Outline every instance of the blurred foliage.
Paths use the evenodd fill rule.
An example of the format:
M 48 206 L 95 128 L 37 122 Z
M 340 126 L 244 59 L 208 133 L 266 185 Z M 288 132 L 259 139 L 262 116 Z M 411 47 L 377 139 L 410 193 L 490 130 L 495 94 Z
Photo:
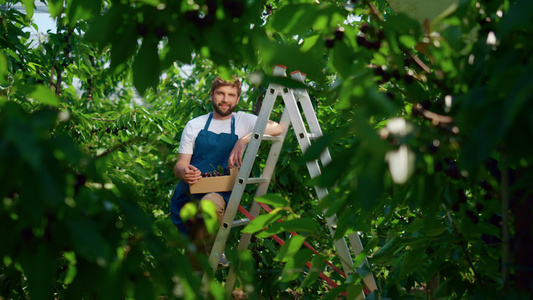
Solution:
M 240 233 L 234 230 L 225 252 L 237 267 L 239 285 L 250 297 L 297 298 L 305 299 L 349 297 L 360 290 L 360 276 L 344 278 L 323 263 L 324 258 L 341 265 L 323 217 L 338 215 L 337 237 L 359 231 L 382 298 L 529 298 L 532 284 L 532 219 L 533 145 L 526 140 L 533 135 L 532 44 L 533 3 L 527 0 L 457 1 L 455 7 L 431 22 L 421 24 L 401 12 L 394 12 L 385 0 L 338 1 L 222 0 L 173 1 L 44 0 L 58 28 L 33 42 L 28 29 L 33 28 L 34 1 L 1 1 L 0 14 L 0 193 L 1 248 L 0 297 L 5 298 L 227 298 L 221 285 L 228 271 L 210 272 L 204 255 L 195 253 L 186 237 L 179 235 L 169 218 L 169 201 L 176 183 L 173 173 L 181 131 L 188 120 L 210 110 L 209 84 L 217 74 L 228 77 L 232 72 L 245 79 L 245 89 L 239 109 L 257 113 L 268 82 L 280 82 L 272 76 L 272 65 L 281 64 L 307 74 L 306 84 L 325 135 L 303 155 L 290 131 L 265 202 L 277 207 L 269 217 L 251 223 L 245 230 L 257 233 L 247 253 L 234 250 Z M 305 160 L 314 159 L 327 147 L 334 158 L 319 178 L 311 180 L 305 170 Z M 202 288 L 199 274 L 193 272 L 191 254 L 212 277 L 208 288 Z M 303 266 L 307 260 L 338 283 L 337 289 L 318 279 L 318 272 Z M 327 186 L 330 195 L 318 202 L 311 186 Z M 291 241 L 280 248 L 266 235 L 275 233 Z M 253 172 L 259 174 L 269 147 L 262 148 Z M 319 256 L 301 247 L 304 240 L 317 247 Z M 250 186 L 242 201 L 248 206 L 255 193 Z M 278 104 L 271 117 L 279 121 L 283 107 Z M 290 237 L 289 231 L 303 229 L 302 235 Z M 21 2 L 26 13 L 11 8 Z M 291 80 L 282 81 L 293 88 L 299 86 Z M 274 219 L 285 219 L 283 227 Z

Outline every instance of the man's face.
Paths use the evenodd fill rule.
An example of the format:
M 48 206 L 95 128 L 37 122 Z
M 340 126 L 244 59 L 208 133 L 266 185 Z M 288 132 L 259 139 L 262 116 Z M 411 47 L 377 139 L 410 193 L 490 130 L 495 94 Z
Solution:
M 238 91 L 236 87 L 230 86 L 220 86 L 211 94 L 211 98 L 214 111 L 214 115 L 215 119 L 227 119 L 235 109 L 237 104 L 239 100 Z

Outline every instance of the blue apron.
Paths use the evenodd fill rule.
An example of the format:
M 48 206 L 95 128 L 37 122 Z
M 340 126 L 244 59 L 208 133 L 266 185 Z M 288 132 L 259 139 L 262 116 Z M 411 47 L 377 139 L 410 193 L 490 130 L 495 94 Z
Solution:
M 226 169 L 228 168 L 228 162 L 229 156 L 239 138 L 235 133 L 235 118 L 232 114 L 231 125 L 231 134 L 225 133 L 218 134 L 208 131 L 212 118 L 213 113 L 210 113 L 204 129 L 200 131 L 195 141 L 194 152 L 192 156 L 190 164 L 198 168 L 202 173 L 207 172 L 215 171 L 219 165 Z M 181 233 L 188 234 L 188 228 L 179 215 L 180 211 L 186 203 L 195 199 L 200 200 L 205 194 L 190 194 L 189 185 L 184 182 L 180 181 L 175 188 L 174 194 L 171 200 L 171 217 L 173 222 Z M 232 192 L 220 192 L 227 204 Z

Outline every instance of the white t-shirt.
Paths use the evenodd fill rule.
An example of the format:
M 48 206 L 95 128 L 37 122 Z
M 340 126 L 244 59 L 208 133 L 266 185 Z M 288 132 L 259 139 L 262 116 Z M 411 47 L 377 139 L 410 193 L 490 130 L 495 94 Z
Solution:
M 206 114 L 193 119 L 186 124 L 181 136 L 180 146 L 179 147 L 178 152 L 184 154 L 193 154 L 195 141 L 198 134 L 205 126 L 210 114 Z M 235 118 L 235 133 L 239 139 L 245 135 L 253 131 L 258 116 L 252 114 L 246 113 L 240 111 L 232 114 Z M 218 134 L 223 133 L 231 133 L 231 118 L 224 120 L 217 120 L 212 118 L 208 131 Z

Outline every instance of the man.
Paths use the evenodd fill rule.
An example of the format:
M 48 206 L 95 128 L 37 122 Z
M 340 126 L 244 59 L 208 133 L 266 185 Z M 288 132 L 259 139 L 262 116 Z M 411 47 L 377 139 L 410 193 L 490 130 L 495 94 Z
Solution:
M 193 197 L 202 201 L 210 201 L 215 205 L 219 224 L 223 217 L 231 192 L 199 194 L 190 195 L 189 185 L 195 183 L 202 178 L 202 173 L 216 170 L 220 166 L 225 169 L 233 167 L 240 167 L 245 149 L 250 140 L 257 116 L 242 112 L 234 112 L 241 95 L 241 82 L 235 76 L 232 81 L 226 81 L 218 77 L 212 82 L 210 96 L 213 108 L 213 112 L 190 120 L 185 127 L 181 137 L 178 160 L 174 168 L 174 173 L 180 181 L 176 188 L 171 201 L 171 217 L 178 230 L 184 234 L 188 234 L 198 248 L 202 249 L 209 255 L 213 236 L 208 236 L 204 226 L 196 222 L 194 226 L 189 226 L 182 221 L 179 215 L 180 211 L 187 202 L 193 201 Z M 277 122 L 269 121 L 265 130 L 265 134 L 272 135 L 278 135 L 282 133 L 282 128 Z

